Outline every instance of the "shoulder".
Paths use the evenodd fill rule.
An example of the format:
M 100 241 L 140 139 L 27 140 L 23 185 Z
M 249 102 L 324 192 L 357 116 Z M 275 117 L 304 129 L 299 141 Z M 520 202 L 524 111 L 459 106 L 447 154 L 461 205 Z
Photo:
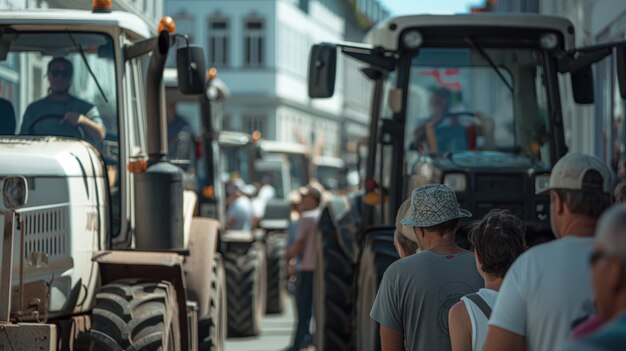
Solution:
M 84 100 L 78 98 L 74 96 L 71 96 L 71 103 L 80 108 L 84 108 L 84 109 L 88 110 L 96 106 Z
M 469 314 L 466 307 L 465 302 L 462 300 L 466 297 L 462 297 L 461 300 L 454 304 L 450 309 L 449 314 L 449 319 L 451 320 L 455 319 L 453 320 L 461 321 L 467 319 L 469 322 Z

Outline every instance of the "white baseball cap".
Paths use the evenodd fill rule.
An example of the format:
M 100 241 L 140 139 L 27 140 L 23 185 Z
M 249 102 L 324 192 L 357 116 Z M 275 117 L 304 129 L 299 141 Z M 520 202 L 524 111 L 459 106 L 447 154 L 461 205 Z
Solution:
M 599 191 L 610 195 L 613 190 L 613 173 L 606 163 L 596 156 L 579 153 L 569 153 L 560 159 L 553 168 L 550 177 L 548 188 L 537 189 L 536 194 L 544 194 L 553 189 L 578 190 Z M 596 182 L 585 182 L 584 179 L 589 171 L 594 171 L 600 174 L 603 180 Z

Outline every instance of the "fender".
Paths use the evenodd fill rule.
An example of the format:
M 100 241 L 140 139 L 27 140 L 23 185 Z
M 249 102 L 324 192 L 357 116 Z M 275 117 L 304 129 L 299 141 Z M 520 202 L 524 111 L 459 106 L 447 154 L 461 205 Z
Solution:
M 353 263 L 357 263 L 360 252 L 360 238 L 358 234 L 361 219 L 360 214 L 359 197 L 335 196 L 328 201 L 322 211 L 319 224 L 319 230 L 324 233 L 336 232 L 341 249 L 346 256 L 351 258 Z
M 206 316 L 209 312 L 209 305 L 211 289 L 210 283 L 212 279 L 214 259 L 217 248 L 219 233 L 219 222 L 213 219 L 195 217 L 191 221 L 191 225 L 187 249 L 189 250 L 189 255 L 184 259 L 183 268 L 187 285 L 187 298 L 198 303 L 198 318 Z
M 183 257 L 177 253 L 169 252 L 121 251 L 122 250 L 111 251 L 97 251 L 91 259 L 99 265 L 101 285 L 105 285 L 121 279 L 145 279 L 155 281 L 160 281 L 164 280 L 172 283 L 176 290 L 179 314 L 179 324 L 181 328 L 181 349 L 186 350 L 190 348 L 189 332 L 190 328 L 187 318 L 186 297 L 186 290 L 183 269 Z

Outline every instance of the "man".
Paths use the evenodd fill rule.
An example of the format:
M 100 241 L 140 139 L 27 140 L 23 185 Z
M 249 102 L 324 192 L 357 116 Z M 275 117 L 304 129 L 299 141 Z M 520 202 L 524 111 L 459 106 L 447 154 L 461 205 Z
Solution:
M 254 212 L 251 201 L 244 193 L 244 189 L 246 185 L 241 179 L 234 179 L 227 185 L 227 202 L 228 206 L 227 213 L 227 228 L 235 230 L 252 230 L 253 226 L 253 220 Z
M 459 208 L 455 192 L 445 185 L 431 184 L 416 188 L 412 193 L 409 211 L 401 221 L 403 225 L 410 226 L 422 251 L 395 262 L 388 267 L 383 276 L 370 316 L 380 324 L 380 330 L 382 349 L 386 351 L 407 350 L 450 350 L 450 342 L 448 328 L 448 310 L 463 296 L 478 290 L 483 286 L 483 281 L 476 269 L 473 254 L 455 245 L 455 236 L 459 226 L 459 218 L 472 216 L 469 212 Z
M 49 95 L 30 104 L 26 110 L 19 134 L 26 134 L 67 135 L 67 127 L 60 126 L 65 124 L 76 128 L 78 127 L 84 131 L 88 140 L 95 142 L 100 142 L 104 139 L 106 132 L 103 122 L 96 107 L 92 104 L 72 96 L 69 92 L 73 75 L 73 65 L 68 59 L 61 57 L 55 57 L 48 63 L 47 74 L 50 84 Z M 48 120 L 40 118 L 47 115 L 54 116 L 60 116 L 60 121 L 48 122 L 36 129 L 38 123 Z
M 484 349 L 488 351 L 497 350 L 515 351 L 522 350 L 558 350 L 573 328 L 593 312 L 593 296 L 586 263 L 591 252 L 597 219 L 609 205 L 612 188 L 612 172 L 604 162 L 595 156 L 572 153 L 565 156 L 555 164 L 550 177 L 549 188 L 538 192 L 550 192 L 551 228 L 558 240 L 534 247 L 522 255 L 513 265 L 505 277 L 489 323 L 489 329 Z
M 415 254 L 419 249 L 416 237 L 413 233 L 412 228 L 401 224 L 401 220 L 405 217 L 407 212 L 410 207 L 410 199 L 407 199 L 400 207 L 397 214 L 396 221 L 396 228 L 394 232 L 394 241 L 393 243 L 400 258 L 404 258 L 411 255 Z
M 592 283 L 596 298 L 597 311 L 601 320 L 606 321 L 604 326 L 594 333 L 584 337 L 577 341 L 565 345 L 562 350 L 573 351 L 596 351 L 600 350 L 613 351 L 620 351 L 625 349 L 626 345 L 626 205 L 617 205 L 603 215 L 598 225 L 594 249 L 590 258 Z
M 625 201 L 626 199 L 626 180 L 621 180 L 615 187 L 613 195 L 614 201 L 614 203 L 619 204 Z
M 298 319 L 298 323 L 293 343 L 290 349 L 294 351 L 299 351 L 305 344 L 311 340 L 310 329 L 310 323 L 312 314 L 313 294 L 313 284 L 314 272 L 316 268 L 316 236 L 318 232 L 319 206 L 322 198 L 321 192 L 312 185 L 307 186 L 299 189 L 299 193 L 301 197 L 299 208 L 300 216 L 298 223 L 295 243 L 287 249 L 287 261 L 292 259 L 301 254 L 299 269 L 296 274 L 296 299 Z
M 451 92 L 446 88 L 437 88 L 432 93 L 429 102 L 431 114 L 428 119 L 415 129 L 413 137 L 414 137 L 413 141 L 410 146 L 410 150 L 418 151 L 422 152 L 424 148 L 423 144 L 427 142 L 429 138 L 428 133 L 429 125 L 434 128 L 443 121 L 444 117 L 449 114 L 451 105 Z
M 492 210 L 486 216 L 473 226 L 468 239 L 474 248 L 476 266 L 485 283 L 484 287 L 476 293 L 465 296 L 451 308 L 449 315 L 449 325 L 452 351 L 482 351 L 488 327 L 487 323 L 505 274 L 518 256 L 522 254 L 526 248 L 525 238 L 525 226 L 516 216 L 504 210 Z

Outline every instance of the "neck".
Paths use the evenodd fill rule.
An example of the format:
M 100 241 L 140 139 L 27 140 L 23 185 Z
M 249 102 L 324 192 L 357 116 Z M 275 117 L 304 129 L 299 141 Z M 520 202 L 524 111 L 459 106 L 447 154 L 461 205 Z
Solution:
M 482 274 L 485 284 L 485 288 L 490 289 L 495 291 L 499 291 L 502 284 L 503 278 L 501 277 L 497 277 L 490 274 Z
M 60 101 L 68 99 L 69 97 L 70 96 L 68 91 L 58 92 L 56 92 L 52 91 L 49 96 L 51 99 Z
M 445 254 L 449 254 L 458 253 L 464 251 L 464 250 L 458 247 L 455 242 L 455 237 L 454 233 L 447 233 L 441 236 L 436 233 L 427 233 L 423 239 L 423 250 L 430 250 L 437 253 Z
M 580 237 L 592 237 L 595 232 L 597 221 L 597 219 L 588 216 L 575 214 L 569 216 L 564 221 L 564 225 L 561 231 L 561 237 L 571 236 Z

